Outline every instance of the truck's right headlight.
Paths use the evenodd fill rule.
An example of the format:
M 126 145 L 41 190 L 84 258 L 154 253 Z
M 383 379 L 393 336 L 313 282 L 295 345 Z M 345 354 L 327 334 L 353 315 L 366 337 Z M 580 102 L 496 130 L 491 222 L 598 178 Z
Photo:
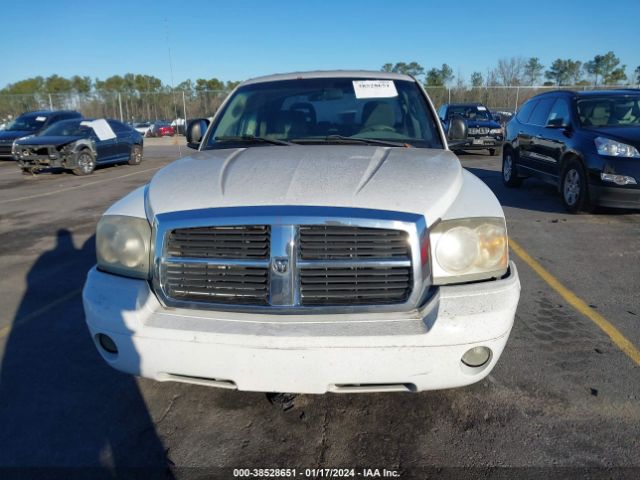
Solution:
M 98 267 L 103 271 L 136 278 L 148 278 L 150 269 L 150 252 L 151 230 L 148 220 L 134 217 L 119 215 L 105 215 L 99 221 L 96 233 L 96 250 Z
M 503 218 L 484 217 L 466 219 L 446 220 L 438 223 L 430 233 L 431 243 L 434 247 L 433 278 L 434 284 L 441 284 L 460 283 L 500 277 L 506 273 L 508 265 L 508 245 L 506 225 Z

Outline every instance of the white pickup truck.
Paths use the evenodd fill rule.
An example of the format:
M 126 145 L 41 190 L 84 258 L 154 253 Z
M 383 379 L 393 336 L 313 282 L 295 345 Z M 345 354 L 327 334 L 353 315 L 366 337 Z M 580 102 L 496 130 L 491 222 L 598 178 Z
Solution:
M 449 122 L 449 143 L 431 102 L 421 85 L 410 76 L 380 72 L 336 71 L 277 75 L 245 81 L 232 92 L 211 122 L 200 118 L 187 127 L 187 142 L 198 151 L 163 168 L 145 185 L 114 204 L 99 221 L 96 234 L 97 266 L 89 272 L 83 294 L 87 324 L 100 354 L 109 365 L 122 371 L 162 381 L 179 381 L 241 390 L 304 393 L 394 391 L 416 391 L 457 387 L 477 382 L 491 371 L 503 351 L 512 327 L 521 288 L 516 268 L 509 260 L 504 210 L 486 185 L 464 169 L 449 147 L 454 140 L 466 139 L 464 120 Z

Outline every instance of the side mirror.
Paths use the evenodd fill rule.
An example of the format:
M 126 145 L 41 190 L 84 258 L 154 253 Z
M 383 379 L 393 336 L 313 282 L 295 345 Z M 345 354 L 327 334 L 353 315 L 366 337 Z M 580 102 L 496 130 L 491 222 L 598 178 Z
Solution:
M 200 118 L 189 121 L 186 131 L 186 135 L 187 145 L 189 148 L 198 149 L 206 131 L 210 123 L 208 119 L 203 118 Z
M 449 128 L 447 133 L 448 143 L 450 148 L 460 148 L 468 143 L 468 126 L 466 121 L 461 115 L 453 115 L 449 121 Z

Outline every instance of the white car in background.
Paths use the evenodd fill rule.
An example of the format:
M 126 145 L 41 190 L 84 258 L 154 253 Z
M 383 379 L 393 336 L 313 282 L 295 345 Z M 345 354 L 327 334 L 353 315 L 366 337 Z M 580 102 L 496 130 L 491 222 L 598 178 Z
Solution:
M 152 124 L 149 122 L 138 122 L 140 123 L 135 123 L 133 124 L 133 128 L 145 137 L 149 136 L 151 132 Z
M 269 76 L 244 82 L 228 98 L 210 124 L 205 118 L 188 123 L 187 142 L 199 151 L 164 167 L 145 185 L 114 204 L 99 221 L 96 234 L 97 266 L 90 271 L 83 292 L 86 320 L 97 349 L 107 363 L 116 369 L 162 381 L 176 381 L 243 390 L 296 393 L 414 391 L 458 387 L 480 381 L 495 367 L 510 334 L 521 289 L 515 265 L 510 261 L 504 212 L 489 187 L 463 167 L 451 150 L 432 104 L 422 86 L 410 76 L 380 72 L 336 71 Z M 454 141 L 466 142 L 466 123 L 457 117 L 449 124 L 449 135 Z

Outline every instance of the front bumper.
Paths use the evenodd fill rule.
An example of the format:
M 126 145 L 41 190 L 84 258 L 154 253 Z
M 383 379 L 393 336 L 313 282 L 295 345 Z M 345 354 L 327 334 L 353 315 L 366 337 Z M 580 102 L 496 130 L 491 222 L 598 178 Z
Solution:
M 511 330 L 519 297 L 520 285 L 516 267 L 512 262 L 507 276 L 499 280 L 464 285 L 440 287 L 422 309 L 400 313 L 368 313 L 333 315 L 282 315 L 203 311 L 165 308 L 160 304 L 146 281 L 126 278 L 100 272 L 95 268 L 90 271 L 83 292 L 83 300 L 88 327 L 100 353 L 107 363 L 118 370 L 162 381 L 170 380 L 245 390 L 308 393 L 367 391 L 416 391 L 458 387 L 479 381 L 491 371 L 501 354 Z M 483 367 L 471 368 L 460 362 L 464 353 L 475 345 L 491 348 L 491 358 Z M 118 349 L 117 355 L 105 351 L 96 339 L 100 333 L 112 338 Z
M 640 188 L 629 188 L 598 185 L 589 185 L 589 193 L 590 201 L 595 204 L 606 207 L 619 208 L 640 209 Z
M 483 136 L 479 137 L 473 137 L 469 136 L 467 140 L 467 144 L 465 145 L 464 150 L 496 149 L 501 147 L 504 142 L 502 137 Z

